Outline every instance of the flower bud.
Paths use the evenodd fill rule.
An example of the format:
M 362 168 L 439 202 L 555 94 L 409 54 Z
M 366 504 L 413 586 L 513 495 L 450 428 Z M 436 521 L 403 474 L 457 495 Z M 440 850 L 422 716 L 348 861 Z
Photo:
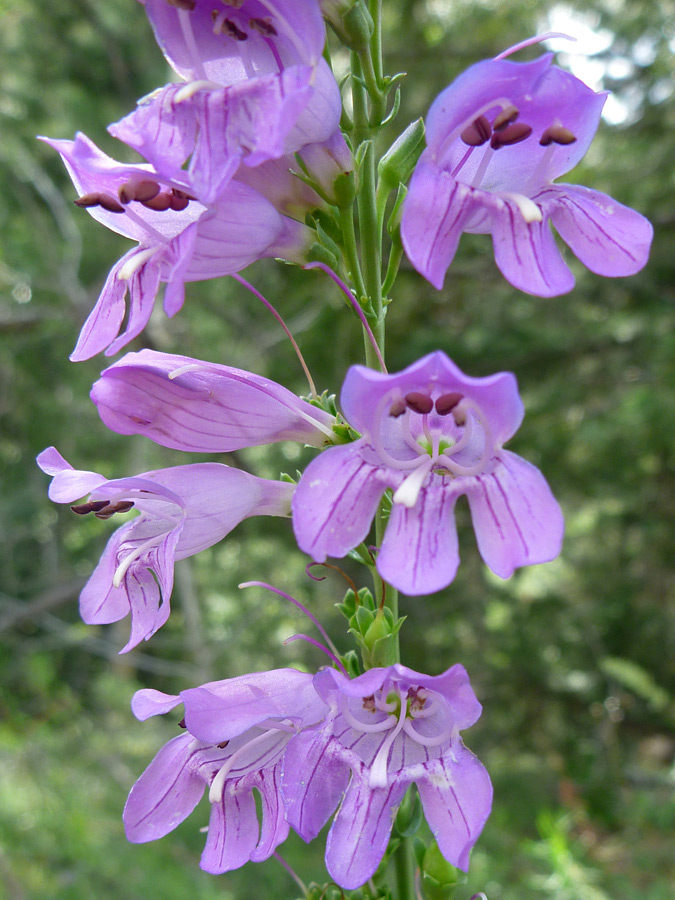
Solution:
M 363 0 L 321 0 L 322 13 L 343 43 L 352 50 L 364 50 L 367 46 L 373 33 L 374 27 L 373 20 L 367 7 Z
M 425 127 L 423 119 L 419 118 L 408 126 L 404 131 L 395 141 L 381 159 L 378 166 L 378 174 L 380 181 L 389 190 L 395 189 L 399 184 L 407 182 L 415 167 L 425 145 Z

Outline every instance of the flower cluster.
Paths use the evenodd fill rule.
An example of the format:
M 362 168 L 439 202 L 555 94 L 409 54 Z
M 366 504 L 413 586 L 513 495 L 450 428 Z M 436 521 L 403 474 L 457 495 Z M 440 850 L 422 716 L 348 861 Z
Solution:
M 352 611 L 367 650 L 371 624 L 386 629 L 372 643 L 398 635 L 395 602 L 387 607 L 387 585 L 410 595 L 430 594 L 450 585 L 460 564 L 454 505 L 466 496 L 480 556 L 495 575 L 508 579 L 518 567 L 551 561 L 561 552 L 563 515 L 541 471 L 503 446 L 518 432 L 524 412 L 514 375 L 505 371 L 479 378 L 467 375 L 440 349 L 390 375 L 374 333 L 385 330 L 383 290 L 370 297 L 360 267 L 384 217 L 389 190 L 400 191 L 389 225 L 417 270 L 439 289 L 463 232 L 492 234 L 497 265 L 514 287 L 547 297 L 571 290 L 574 280 L 555 243 L 550 223 L 581 261 L 599 275 L 631 275 L 645 265 L 652 231 L 644 217 L 595 190 L 554 182 L 581 161 L 595 132 L 605 98 L 552 64 L 551 54 L 523 64 L 500 57 L 473 65 L 434 100 L 426 121 L 426 147 L 420 155 L 421 127 L 406 131 L 382 160 L 380 185 L 375 185 L 374 142 L 366 139 L 384 123 L 390 79 L 370 55 L 379 46 L 381 5 L 342 0 L 142 0 L 157 41 L 178 79 L 145 97 L 108 131 L 142 160 L 133 164 L 112 159 L 82 133 L 73 140 L 43 139 L 60 154 L 77 192 L 76 204 L 105 226 L 137 243 L 112 268 L 72 354 L 73 361 L 117 353 L 146 327 L 162 284 L 164 312 L 171 317 L 184 305 L 186 283 L 235 274 L 267 256 L 328 270 L 359 314 L 382 370 L 351 365 L 337 403 L 326 395 L 306 400 L 262 376 L 229 366 L 147 349 L 127 354 L 101 373 L 90 394 L 106 427 L 123 435 L 140 435 L 174 451 L 215 454 L 291 440 L 319 451 L 296 481 L 265 479 L 218 462 L 185 464 L 114 479 L 72 467 L 53 446 L 38 455 L 38 465 L 53 478 L 48 496 L 82 516 L 124 517 L 79 597 L 84 622 L 103 625 L 131 616 L 126 652 L 153 635 L 169 618 L 174 562 L 212 547 L 249 516 L 290 516 L 297 545 L 316 562 L 355 553 L 375 567 L 382 600 L 367 609 L 354 586 Z M 433 677 L 363 652 L 364 672 L 354 657 L 324 648 L 334 663 L 313 675 L 284 668 L 216 681 L 172 695 L 149 689 L 137 692 L 131 706 L 139 720 L 183 707 L 182 732 L 164 746 L 131 790 L 123 815 L 128 838 L 135 843 L 161 838 L 191 814 L 207 790 L 211 813 L 201 867 L 216 874 L 270 857 L 292 829 L 311 842 L 332 817 L 325 854 L 331 879 L 348 891 L 369 881 L 386 855 L 398 807 L 413 784 L 441 856 L 462 870 L 491 810 L 492 788 L 485 768 L 463 745 L 459 732 L 475 723 L 482 711 L 461 664 Z M 324 54 L 324 15 L 352 53 L 355 123 L 346 142 L 340 90 Z M 362 192 L 359 254 L 351 206 L 356 190 Z M 402 249 L 393 245 L 384 290 L 391 286 Z M 327 254 L 353 291 L 322 260 Z
M 409 785 L 416 783 L 427 820 L 446 860 L 467 871 L 470 852 L 491 810 L 492 790 L 486 770 L 462 742 L 459 732 L 473 724 L 482 713 L 463 666 L 457 665 L 433 678 L 399 665 L 373 669 L 352 679 L 334 669 L 321 670 L 315 677 L 288 668 L 217 681 L 172 696 L 152 690 L 138 691 L 131 705 L 139 720 L 167 712 L 183 703 L 185 732 L 165 744 L 132 789 L 123 814 L 127 836 L 133 843 L 154 840 L 169 833 L 192 812 L 208 787 L 210 818 L 201 866 L 208 872 L 221 873 L 270 856 L 287 835 L 290 826 L 307 841 L 313 840 L 339 806 L 327 839 L 326 864 L 331 877 L 345 889 L 357 888 L 372 876 L 386 851 L 396 811 Z M 253 790 L 261 797 L 261 824 L 257 820 Z

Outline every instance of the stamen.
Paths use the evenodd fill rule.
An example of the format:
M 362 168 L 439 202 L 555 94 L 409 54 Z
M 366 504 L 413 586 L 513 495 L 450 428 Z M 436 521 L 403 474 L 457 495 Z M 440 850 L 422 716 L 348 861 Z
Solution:
M 140 201 L 142 205 L 149 209 L 156 211 L 167 211 L 171 206 L 171 195 L 163 192 L 157 194 L 154 198 Z
M 356 730 L 366 733 L 377 733 L 389 730 L 396 725 L 397 721 L 395 716 L 389 715 L 384 719 L 378 722 L 373 723 L 363 722 L 355 717 L 349 708 L 348 704 L 348 700 L 343 694 L 339 694 L 339 705 L 341 714 L 348 724 Z
M 123 513 L 128 511 L 135 506 L 133 501 L 127 501 L 123 500 L 115 504 L 111 504 L 97 511 L 93 511 L 95 516 L 100 519 L 105 520 L 111 517 L 116 513 Z
M 178 9 L 178 17 L 180 29 L 186 44 L 190 60 L 198 77 L 202 79 L 206 79 L 206 72 L 200 52 L 196 41 L 189 14 L 194 8 L 194 3 L 190 0 L 191 5 L 188 7 L 183 6 Z
M 471 183 L 471 187 L 479 188 L 484 178 L 489 165 L 494 156 L 494 152 L 490 144 L 484 148 L 482 157 Z
M 241 9 L 246 1 L 247 0 L 220 0 L 223 4 L 230 7 L 234 9 Z
M 113 197 L 107 194 L 100 192 L 90 192 L 75 199 L 74 204 L 81 208 L 87 208 L 94 207 L 99 205 L 106 210 L 113 213 L 121 213 L 125 212 L 124 207 Z
M 223 23 L 225 18 L 227 14 L 225 10 L 212 10 L 213 30 L 214 35 L 220 35 L 223 30 Z
M 389 416 L 397 418 L 404 414 L 408 407 L 406 403 L 403 399 L 398 399 L 393 402 L 390 408 L 389 412 Z
M 224 764 L 217 772 L 211 784 L 209 792 L 209 802 L 214 803 L 221 802 L 226 779 L 235 764 L 247 752 L 253 747 L 261 743 L 275 732 L 269 730 L 245 743 L 226 760 Z
M 519 111 L 513 104 L 504 109 L 498 114 L 493 123 L 493 131 L 502 131 L 509 125 L 518 119 Z
M 105 508 L 109 504 L 109 500 L 92 501 L 82 504 L 71 506 L 71 510 L 78 515 L 85 515 L 91 512 L 97 512 L 100 510 Z
M 126 261 L 117 274 L 118 279 L 123 280 L 129 280 L 141 266 L 145 264 L 160 248 L 148 248 L 137 253 Z
M 404 728 L 406 723 L 407 707 L 407 701 L 399 691 L 401 706 L 398 721 L 395 727 L 383 742 L 375 757 L 371 766 L 369 777 L 369 788 L 381 787 L 384 788 L 387 784 L 387 765 L 391 746 L 398 735 Z
M 424 481 L 432 466 L 434 461 L 431 457 L 427 457 L 427 460 L 418 465 L 405 479 L 395 492 L 393 496 L 393 502 L 404 506 L 410 508 L 414 507 L 417 501 Z
M 238 27 L 237 24 L 230 19 L 224 18 L 222 26 L 222 32 L 238 41 L 244 41 L 248 40 L 248 34 Z
M 160 190 L 160 186 L 156 181 L 150 180 L 145 180 L 141 181 L 132 181 L 126 182 L 118 188 L 118 196 L 121 203 L 125 205 L 135 200 L 140 201 L 146 201 L 151 200 L 159 194 Z
M 194 10 L 196 5 L 196 0 L 167 0 L 168 4 L 173 7 L 180 10 L 184 10 L 190 12 Z
M 181 211 L 187 208 L 189 201 L 188 197 L 184 194 L 173 189 L 172 190 L 169 196 L 169 201 L 171 210 L 176 211 Z
M 523 194 L 513 192 L 500 192 L 500 196 L 513 202 L 517 207 L 523 218 L 526 223 L 539 222 L 543 221 L 543 215 L 541 209 L 529 198 Z
M 463 398 L 463 395 L 457 392 L 451 392 L 438 397 L 435 402 L 435 409 L 439 416 L 446 416 L 451 412 Z
M 408 407 L 414 411 L 421 414 L 427 414 L 432 411 L 434 405 L 430 396 L 421 392 L 411 392 L 406 394 L 404 400 Z
M 165 539 L 166 533 L 162 532 L 139 545 L 136 549 L 129 553 L 116 569 L 112 581 L 113 587 L 119 588 L 125 575 L 132 564 L 148 550 L 159 544 Z
M 205 79 L 200 79 L 185 84 L 176 94 L 174 100 L 175 103 L 181 103 L 192 98 L 199 91 L 208 89 L 211 90 L 220 87 L 214 83 Z
M 544 130 L 539 142 L 541 146 L 548 146 L 552 143 L 563 145 L 568 145 L 576 142 L 577 138 L 569 129 L 557 124 L 553 124 Z
M 402 728 L 412 739 L 426 747 L 433 747 L 447 742 L 452 737 L 453 727 L 449 721 L 440 733 L 434 736 L 426 736 L 421 734 L 413 728 L 412 720 L 407 720 Z
M 386 465 L 401 470 L 408 470 L 415 469 L 420 463 L 420 458 L 426 455 L 418 443 L 411 436 L 407 436 L 404 429 L 402 435 L 405 442 L 416 452 L 417 456 L 411 459 L 396 459 L 384 447 L 379 423 L 390 400 L 391 394 L 384 396 L 380 401 L 373 417 L 374 427 L 369 435 L 375 450 Z
M 492 149 L 497 150 L 503 146 L 512 145 L 521 142 L 529 137 L 532 132 L 532 127 L 522 122 L 516 122 L 507 126 L 501 131 L 493 133 L 490 143 Z
M 476 119 L 460 133 L 460 137 L 463 142 L 471 147 L 480 146 L 488 141 L 491 135 L 491 130 L 489 122 L 485 116 L 481 115 Z
M 249 21 L 249 26 L 260 34 L 266 37 L 278 36 L 278 32 L 272 23 L 271 18 L 266 17 L 264 18 L 251 18 Z

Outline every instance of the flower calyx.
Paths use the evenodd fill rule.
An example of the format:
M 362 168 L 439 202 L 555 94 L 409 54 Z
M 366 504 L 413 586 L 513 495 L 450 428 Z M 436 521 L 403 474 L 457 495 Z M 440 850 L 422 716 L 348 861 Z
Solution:
M 353 634 L 361 652 L 364 669 L 392 666 L 397 660 L 397 635 L 406 617 L 395 618 L 389 608 L 378 606 L 368 588 L 361 588 L 356 595 L 351 589 L 346 592 L 343 603 L 335 605 L 349 622 L 349 632 Z

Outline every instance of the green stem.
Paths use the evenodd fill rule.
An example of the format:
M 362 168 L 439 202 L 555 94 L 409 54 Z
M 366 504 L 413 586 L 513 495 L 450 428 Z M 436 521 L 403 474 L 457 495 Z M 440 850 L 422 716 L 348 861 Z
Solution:
M 369 93 L 365 85 L 369 83 L 370 75 L 376 79 L 371 54 L 351 54 L 353 110 L 353 146 L 357 150 L 364 142 L 368 142 L 363 158 L 359 174 L 359 190 L 357 200 L 362 271 L 373 333 L 383 358 L 385 351 L 385 311 L 382 292 L 382 217 L 378 214 L 377 193 L 377 172 L 374 139 L 378 124 L 377 109 L 370 116 L 368 108 Z M 374 575 L 374 585 L 376 596 L 384 596 L 385 605 L 398 617 L 398 593 L 392 586 L 385 585 L 375 570 Z M 376 24 L 376 58 L 381 68 L 379 45 L 381 11 L 379 1 L 370 5 Z M 380 505 L 376 518 L 376 544 L 381 546 L 386 524 L 383 518 L 384 503 Z M 369 341 L 364 336 L 366 364 L 374 369 L 378 367 L 377 357 Z M 400 661 L 400 653 L 397 635 L 396 642 L 396 658 Z M 367 59 L 366 76 L 362 64 L 364 55 Z M 370 99 L 373 104 L 372 93 Z
M 397 888 L 396 900 L 415 900 L 415 885 L 414 881 L 415 869 L 412 850 L 412 846 L 410 838 L 403 838 L 394 855 L 395 872 Z
M 357 298 L 361 304 L 367 295 L 362 273 L 358 253 L 352 207 L 341 207 L 339 211 L 345 261 L 357 292 Z

